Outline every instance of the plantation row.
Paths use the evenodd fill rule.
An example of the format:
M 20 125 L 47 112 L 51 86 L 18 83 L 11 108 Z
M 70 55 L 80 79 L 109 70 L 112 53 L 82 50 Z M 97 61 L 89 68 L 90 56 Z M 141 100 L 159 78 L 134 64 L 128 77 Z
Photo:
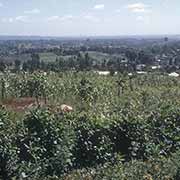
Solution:
M 164 75 L 157 74 L 139 75 L 134 74 L 130 75 L 124 74 L 119 74 L 115 76 L 100 76 L 97 74 L 92 72 L 84 73 L 71 72 L 65 73 L 37 73 L 39 72 L 31 74 L 27 73 L 13 74 L 5 74 L 0 76 L 0 97 L 2 101 L 9 99 L 25 97 L 34 97 L 37 101 L 40 99 L 51 104 L 59 104 L 65 102 L 75 106 L 82 105 L 81 101 L 91 104 L 95 105 L 99 103 L 103 104 L 108 103 L 114 104 L 118 101 L 127 96 L 134 98 L 145 93 L 148 93 L 157 96 L 173 96 L 179 97 L 179 92 L 180 82 L 178 78 L 171 78 Z
M 179 79 L 159 75 L 139 76 L 135 75 L 131 76 L 119 74 L 116 76 L 101 76 L 91 73 L 48 74 L 36 73 L 32 74 L 3 75 L 1 82 L 2 105 L 0 112 L 0 178 L 5 180 L 10 179 L 97 179 L 111 179 L 134 180 L 138 179 L 157 180 L 171 179 L 180 180 L 180 104 Z M 21 98 L 23 97 L 35 97 L 38 103 L 45 101 L 43 107 L 36 107 L 27 109 L 26 112 L 20 113 L 9 109 L 3 105 L 6 100 L 12 98 Z M 63 103 L 71 105 L 74 110 L 70 113 L 66 113 L 60 112 L 57 106 Z
M 88 114 L 84 112 L 65 115 L 53 114 L 44 109 L 37 109 L 29 113 L 23 118 L 19 120 L 15 120 L 12 115 L 3 110 L 0 113 L 0 159 L 1 163 L 0 170 L 1 178 L 6 179 L 17 178 L 40 179 L 49 176 L 56 176 L 61 177 L 64 173 L 68 173 L 74 169 L 91 168 L 106 167 L 107 162 L 109 169 L 113 173 L 114 169 L 113 166 L 123 167 L 134 163 L 132 168 L 139 172 L 138 165 L 146 170 L 141 169 L 140 180 L 143 173 L 148 173 L 148 166 L 153 166 L 157 165 L 162 174 L 162 180 L 165 175 L 172 177 L 178 176 L 180 165 L 179 159 L 176 163 L 173 170 L 161 169 L 165 166 L 169 166 L 174 162 L 167 161 L 173 153 L 177 153 L 180 147 L 180 140 L 179 133 L 180 125 L 179 121 L 180 113 L 180 108 L 167 106 L 160 107 L 155 113 L 144 115 L 140 117 L 133 114 L 133 112 L 124 112 L 128 109 L 123 109 L 118 119 L 115 118 L 112 120 Z M 160 159 L 154 162 L 150 160 L 154 158 Z M 152 171 L 151 177 L 158 175 Z M 132 159 L 136 159 L 137 162 L 131 161 Z M 123 175 L 120 170 L 119 175 Z M 124 164 L 121 162 L 130 162 Z M 164 165 L 164 161 L 168 163 Z M 129 173 L 137 173 L 133 171 Z

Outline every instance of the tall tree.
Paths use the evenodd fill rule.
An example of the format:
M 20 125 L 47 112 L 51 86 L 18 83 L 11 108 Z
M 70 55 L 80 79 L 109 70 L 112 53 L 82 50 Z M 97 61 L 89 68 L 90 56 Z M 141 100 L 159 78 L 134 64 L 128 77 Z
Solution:
M 6 63 L 5 65 L 4 61 L 0 61 L 0 71 L 3 72 L 4 72 L 6 68 Z
M 32 72 L 39 69 L 40 67 L 40 59 L 39 54 L 37 54 L 33 53 L 31 56 L 32 60 L 30 62 L 29 60 L 30 68 L 31 73 Z
M 17 59 L 14 61 L 14 65 L 15 67 L 14 68 L 16 72 L 20 71 L 21 65 L 21 61 Z

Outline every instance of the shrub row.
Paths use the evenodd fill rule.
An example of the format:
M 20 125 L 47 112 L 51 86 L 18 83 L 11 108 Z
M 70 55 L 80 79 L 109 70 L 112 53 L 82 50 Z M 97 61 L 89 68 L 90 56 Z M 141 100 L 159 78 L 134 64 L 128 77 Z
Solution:
M 165 162 L 170 165 L 168 159 L 171 155 L 179 150 L 180 146 L 180 108 L 166 104 L 160 107 L 154 112 L 145 113 L 141 116 L 135 116 L 132 112 L 126 113 L 122 111 L 117 118 L 109 119 L 84 112 L 78 112 L 70 114 L 66 114 L 52 113 L 46 109 L 37 109 L 33 110 L 18 120 L 13 118 L 13 116 L 5 110 L 0 110 L 0 178 L 5 179 L 38 179 L 49 176 L 51 177 L 55 176 L 59 177 L 73 170 L 77 169 L 103 167 L 108 163 L 111 164 L 108 170 L 113 172 L 117 169 L 111 165 L 119 160 L 119 155 L 123 157 L 121 168 L 122 166 L 127 172 L 127 167 L 131 169 L 130 171 L 139 171 L 142 167 L 147 170 L 152 163 L 144 163 L 155 157 L 164 157 L 163 163 Z M 100 168 L 97 173 L 102 171 Z M 143 169 L 142 173 L 147 172 Z M 161 169 L 162 173 L 165 170 Z

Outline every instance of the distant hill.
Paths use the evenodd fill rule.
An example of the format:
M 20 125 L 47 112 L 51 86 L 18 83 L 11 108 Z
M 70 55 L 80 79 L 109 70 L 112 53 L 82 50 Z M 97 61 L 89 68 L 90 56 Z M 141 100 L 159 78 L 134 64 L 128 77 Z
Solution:
M 62 37 L 54 36 L 8 36 L 0 35 L 0 41 L 15 40 L 85 40 L 89 38 L 90 39 L 134 39 L 138 40 L 145 39 L 160 39 L 166 37 L 167 37 L 174 40 L 175 39 L 180 40 L 180 35 L 131 35 L 113 36 L 66 36 Z

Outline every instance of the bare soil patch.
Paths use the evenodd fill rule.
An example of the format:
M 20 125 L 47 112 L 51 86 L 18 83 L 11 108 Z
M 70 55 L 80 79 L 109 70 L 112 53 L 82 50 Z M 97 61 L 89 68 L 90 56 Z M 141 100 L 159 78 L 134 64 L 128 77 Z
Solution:
M 1 105 L 5 106 L 7 109 L 12 110 L 16 112 L 21 112 L 25 111 L 30 108 L 33 107 L 38 106 L 38 105 L 35 98 L 27 97 L 23 98 L 19 98 L 4 100 L 5 101 L 1 102 Z M 45 103 L 43 101 L 39 101 L 39 104 L 42 105 Z

